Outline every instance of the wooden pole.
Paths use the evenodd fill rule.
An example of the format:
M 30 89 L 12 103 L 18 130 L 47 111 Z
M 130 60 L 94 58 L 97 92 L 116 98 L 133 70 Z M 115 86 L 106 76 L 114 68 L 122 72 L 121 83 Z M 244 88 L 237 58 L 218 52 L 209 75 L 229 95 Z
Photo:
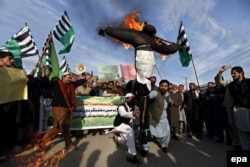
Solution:
M 43 56 L 46 50 L 49 46 L 49 44 L 52 38 L 52 33 L 50 32 L 47 39 L 46 40 L 45 44 L 45 48 L 44 48 L 39 56 L 38 62 L 36 63 L 40 64 Z
M 198 86 L 199 91 L 200 89 L 200 87 L 198 78 L 196 70 L 194 63 L 193 57 L 191 57 L 192 62 L 195 74 Z
M 185 83 L 186 89 L 184 90 L 188 90 L 188 86 L 187 77 L 185 77 Z
M 158 66 L 155 66 L 158 73 L 162 81 L 162 77 L 157 67 Z

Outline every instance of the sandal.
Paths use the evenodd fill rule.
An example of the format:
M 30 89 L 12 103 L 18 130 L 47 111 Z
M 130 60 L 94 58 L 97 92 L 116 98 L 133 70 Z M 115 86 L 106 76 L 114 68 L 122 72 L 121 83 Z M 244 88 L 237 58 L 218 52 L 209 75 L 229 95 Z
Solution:
M 141 158 L 139 156 L 135 155 L 127 154 L 127 158 L 126 159 L 127 161 L 132 163 L 135 164 L 140 165 L 142 162 Z

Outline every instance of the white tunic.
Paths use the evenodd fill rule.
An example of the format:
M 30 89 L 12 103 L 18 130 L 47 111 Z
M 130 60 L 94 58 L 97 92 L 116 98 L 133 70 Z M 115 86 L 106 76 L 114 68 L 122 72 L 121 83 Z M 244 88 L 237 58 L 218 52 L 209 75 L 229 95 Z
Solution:
M 169 130 L 166 129 L 170 129 L 169 123 L 167 117 L 167 110 L 166 112 L 168 105 L 168 104 L 165 99 L 164 101 L 164 105 L 162 114 L 159 122 L 156 127 L 155 127 L 151 125 L 150 126 L 150 131 L 152 135 L 159 138 L 167 136 L 169 134 Z M 156 98 L 156 97 L 158 94 L 158 92 L 154 90 L 155 91 L 151 91 L 149 95 L 149 98 L 152 99 Z M 166 97 L 170 94 L 166 93 L 165 96 Z

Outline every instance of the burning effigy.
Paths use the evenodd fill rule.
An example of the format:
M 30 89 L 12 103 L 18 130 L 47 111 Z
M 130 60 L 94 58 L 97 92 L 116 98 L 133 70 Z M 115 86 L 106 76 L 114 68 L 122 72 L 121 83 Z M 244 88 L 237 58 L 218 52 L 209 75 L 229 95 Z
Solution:
M 156 36 L 157 30 L 153 25 L 147 24 L 147 22 L 139 23 L 135 20 L 140 15 L 134 11 L 126 16 L 123 22 L 122 26 L 118 27 L 105 26 L 99 31 L 99 35 L 104 36 L 106 35 L 123 43 L 126 48 L 133 46 L 135 50 L 135 57 L 136 79 L 137 83 L 138 83 L 136 92 L 139 97 L 140 121 L 140 131 L 141 139 L 140 144 L 145 144 L 149 141 L 151 141 L 151 135 L 149 129 L 149 119 L 148 106 L 149 102 L 148 95 L 151 90 L 151 84 L 149 78 L 151 77 L 156 63 L 154 53 L 155 52 L 166 55 L 172 54 L 178 51 L 181 51 L 181 47 L 177 44 L 173 42 L 167 41 L 163 39 Z

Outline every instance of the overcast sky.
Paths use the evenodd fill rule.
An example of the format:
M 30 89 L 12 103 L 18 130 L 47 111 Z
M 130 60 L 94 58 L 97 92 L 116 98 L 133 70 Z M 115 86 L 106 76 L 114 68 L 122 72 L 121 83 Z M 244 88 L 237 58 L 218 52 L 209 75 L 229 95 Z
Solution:
M 97 34 L 98 29 L 105 25 L 114 26 L 119 26 L 126 14 L 135 11 L 140 14 L 139 21 L 141 22 L 146 21 L 157 28 L 157 35 L 167 40 L 176 42 L 180 21 L 182 21 L 186 32 L 193 56 L 194 63 L 198 78 L 199 84 L 205 84 L 210 81 L 214 81 L 214 76 L 222 65 L 243 66 L 246 77 L 250 77 L 250 18 L 250 0 L 136 0 L 38 0 L 1 0 L 0 3 L 1 8 L 0 13 L 0 44 L 3 45 L 7 40 L 27 23 L 39 50 L 41 50 L 49 32 L 52 31 L 62 14 L 66 9 L 76 34 L 75 40 L 70 53 L 66 54 L 58 55 L 60 62 L 65 55 L 73 72 L 75 72 L 75 66 L 80 63 L 86 65 L 89 72 L 93 70 L 94 74 L 97 75 L 99 65 L 119 65 L 125 63 L 130 64 L 134 64 L 134 49 L 125 50 L 122 45 L 116 43 L 108 38 L 103 38 Z M 193 82 L 197 83 L 194 70 L 194 66 L 191 62 L 189 67 L 182 67 L 180 62 L 178 52 L 172 55 L 164 61 L 160 60 L 160 55 L 156 53 L 157 68 L 159 72 L 155 69 L 153 74 L 157 76 L 159 82 L 162 79 L 167 79 L 172 83 L 186 84 L 186 77 L 188 82 Z M 24 68 L 29 72 L 37 61 L 38 57 L 23 58 Z M 224 75 L 226 80 L 231 80 L 230 71 L 227 71 Z M 62 45 L 54 39 L 57 51 L 61 49 Z

